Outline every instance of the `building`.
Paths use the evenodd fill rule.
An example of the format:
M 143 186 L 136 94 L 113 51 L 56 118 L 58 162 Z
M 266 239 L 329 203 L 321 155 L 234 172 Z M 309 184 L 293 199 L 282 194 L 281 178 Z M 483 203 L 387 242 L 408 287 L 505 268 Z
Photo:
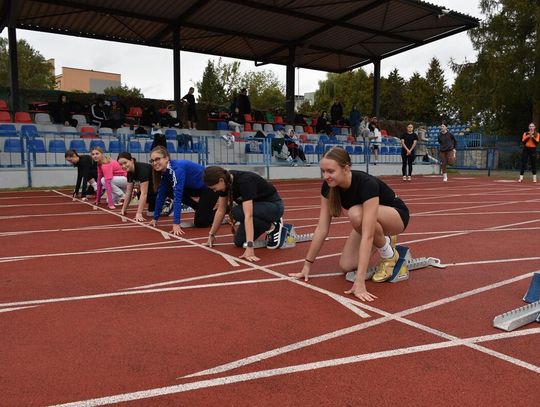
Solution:
M 67 67 L 62 67 L 62 74 L 56 76 L 56 89 L 66 91 L 78 91 L 102 94 L 104 90 L 109 87 L 117 87 L 121 86 L 121 74 Z

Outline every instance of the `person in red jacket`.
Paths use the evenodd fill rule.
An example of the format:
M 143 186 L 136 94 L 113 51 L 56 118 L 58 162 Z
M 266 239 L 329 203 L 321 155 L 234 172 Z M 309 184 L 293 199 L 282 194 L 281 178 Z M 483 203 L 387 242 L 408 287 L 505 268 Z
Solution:
M 524 173 L 527 167 L 527 163 L 529 160 L 531 167 L 531 171 L 533 175 L 533 182 L 537 183 L 536 166 L 536 148 L 540 141 L 540 133 L 536 132 L 536 128 L 534 123 L 530 123 L 528 132 L 523 133 L 521 142 L 523 146 L 522 155 L 522 160 L 521 165 L 520 176 L 517 182 L 523 182 Z

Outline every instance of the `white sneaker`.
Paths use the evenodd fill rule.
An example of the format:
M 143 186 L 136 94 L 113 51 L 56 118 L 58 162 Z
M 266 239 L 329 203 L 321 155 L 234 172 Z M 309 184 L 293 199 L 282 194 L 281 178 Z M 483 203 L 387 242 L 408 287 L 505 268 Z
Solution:
M 406 181 L 407 179 L 407 177 L 405 176 L 403 176 L 403 181 Z
M 407 179 L 407 181 L 412 181 L 412 177 L 410 176 L 408 176 Z
M 448 178 L 446 173 L 444 174 L 443 175 L 443 181 L 446 182 L 448 181 Z

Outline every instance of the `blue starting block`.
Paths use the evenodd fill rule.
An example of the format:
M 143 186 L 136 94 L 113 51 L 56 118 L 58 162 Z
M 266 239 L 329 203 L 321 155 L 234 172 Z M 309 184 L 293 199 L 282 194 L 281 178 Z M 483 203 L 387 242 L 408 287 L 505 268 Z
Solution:
M 524 297 L 523 298 L 524 301 L 528 303 L 532 303 L 540 300 L 540 272 L 535 272 L 530 283 L 530 285 Z

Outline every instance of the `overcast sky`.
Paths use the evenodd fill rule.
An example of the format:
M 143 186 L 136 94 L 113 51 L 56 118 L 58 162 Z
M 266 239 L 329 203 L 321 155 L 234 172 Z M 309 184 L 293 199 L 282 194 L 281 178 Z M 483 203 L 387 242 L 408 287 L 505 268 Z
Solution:
M 122 82 L 130 87 L 140 88 L 146 97 L 173 100 L 172 51 L 147 47 L 23 30 L 17 30 L 18 39 L 24 39 L 47 59 L 55 59 L 56 74 L 60 74 L 62 66 L 111 72 L 121 74 Z M 383 60 L 381 64 L 381 72 L 384 77 L 396 67 L 403 77 L 408 78 L 415 72 L 425 74 L 431 58 L 435 57 L 440 60 L 450 84 L 453 80 L 453 75 L 448 66 L 451 59 L 458 63 L 469 61 L 475 61 L 476 57 L 467 33 L 461 33 Z M 208 60 L 218 58 L 187 52 L 181 52 L 181 94 L 185 94 L 190 86 L 201 80 L 203 70 Z M 317 90 L 319 80 L 325 79 L 326 72 L 304 69 L 299 69 L 296 74 L 297 82 L 295 92 L 301 94 Z M 430 3 L 448 8 L 480 19 L 479 0 L 429 0 Z M 257 68 L 253 62 L 241 60 L 241 71 L 272 70 L 285 84 L 285 67 L 278 65 L 267 65 Z M 372 73 L 372 65 L 363 68 Z M 7 37 L 7 29 L 1 35 Z M 233 59 L 224 58 L 225 63 Z

